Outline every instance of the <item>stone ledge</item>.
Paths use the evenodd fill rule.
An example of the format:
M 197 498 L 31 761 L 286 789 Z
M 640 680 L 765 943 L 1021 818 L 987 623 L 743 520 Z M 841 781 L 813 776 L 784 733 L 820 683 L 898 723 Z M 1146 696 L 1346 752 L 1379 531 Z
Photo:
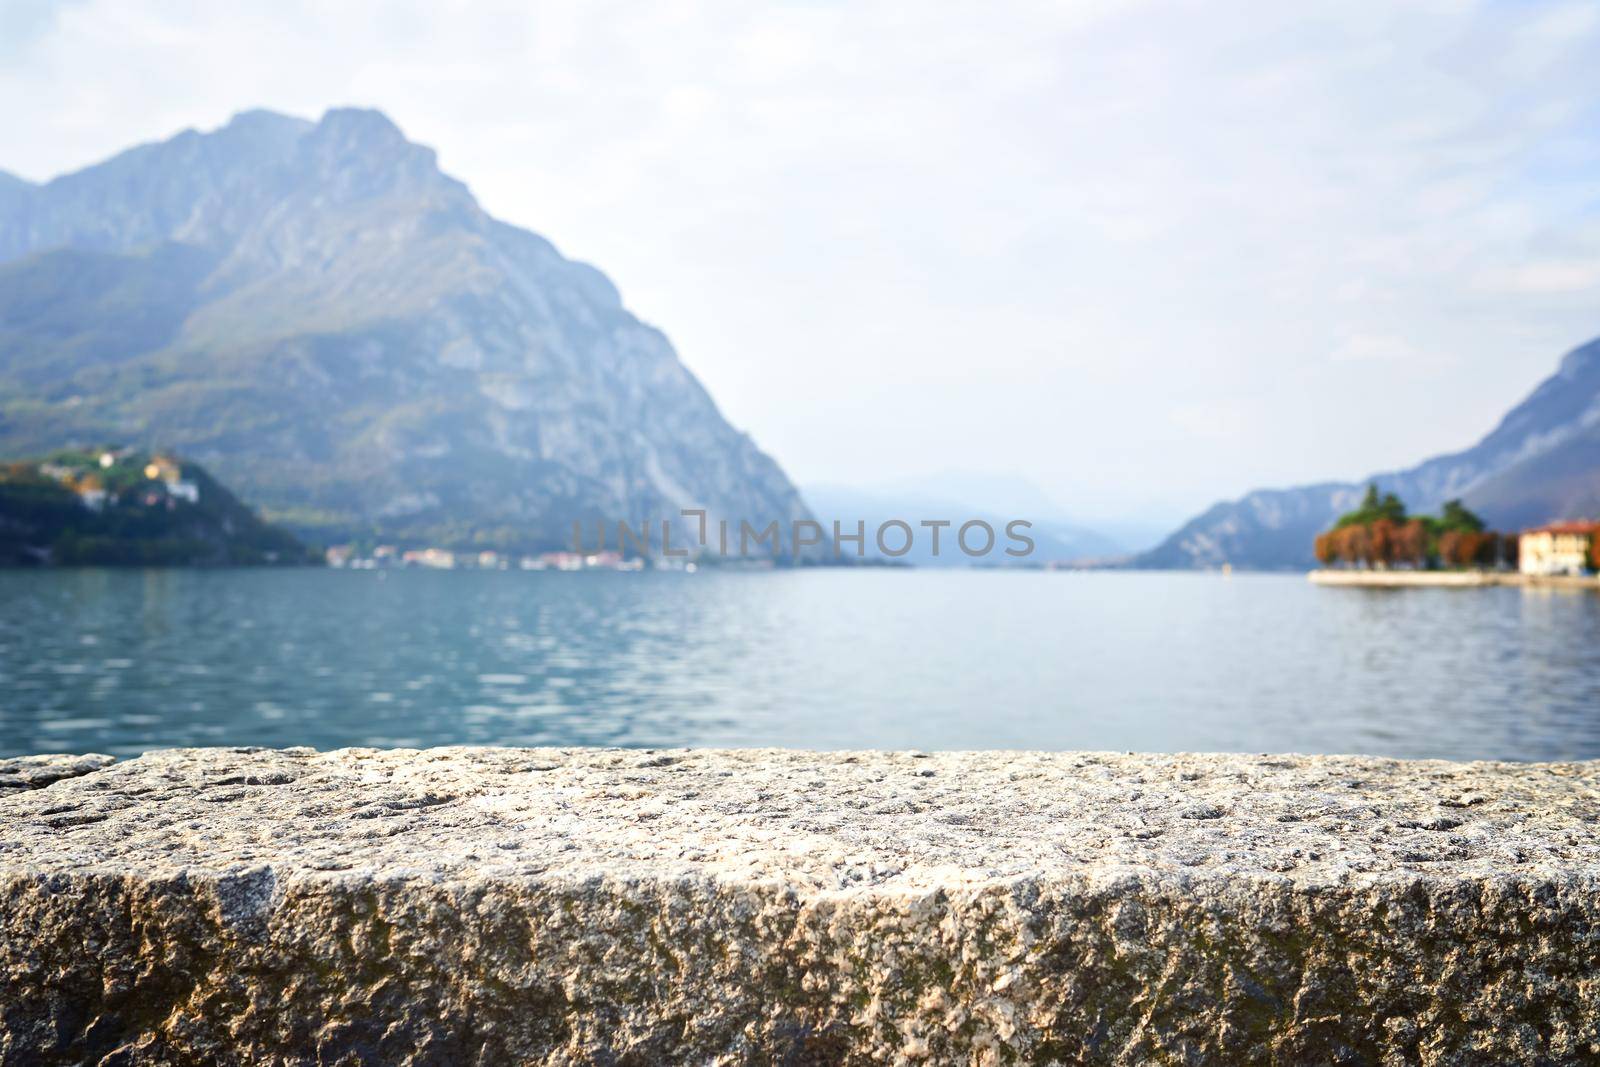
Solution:
M 80 776 L 102 768 L 114 762 L 114 757 L 97 754 L 79 755 L 44 754 L 32 756 L 0 759 L 0 797 L 16 792 L 43 787 L 64 779 Z
M 982 753 L 955 754 L 468 749 L 418 751 L 186 750 L 90 768 L 0 800 L 0 1062 L 640 1063 L 685 1062 L 1568 1062 L 1600 1056 L 1600 764 L 1465 764 L 1340 757 Z

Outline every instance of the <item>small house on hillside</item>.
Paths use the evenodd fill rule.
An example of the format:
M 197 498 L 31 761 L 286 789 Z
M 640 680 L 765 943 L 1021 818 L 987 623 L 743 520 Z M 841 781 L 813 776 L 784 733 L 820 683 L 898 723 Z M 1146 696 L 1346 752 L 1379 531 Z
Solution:
M 1593 568 L 1593 547 L 1596 537 L 1600 535 L 1600 523 L 1567 521 L 1550 524 L 1522 532 L 1519 541 L 1519 568 L 1522 573 L 1533 575 L 1579 575 Z
M 108 498 L 108 493 L 101 478 L 94 474 L 88 474 L 70 483 L 84 507 L 91 511 L 98 512 L 103 509 Z
M 165 455 L 155 455 L 145 469 L 146 478 L 162 481 L 165 485 L 168 495 L 174 498 L 182 499 L 192 504 L 198 503 L 199 495 L 198 484 L 184 478 L 181 466 L 176 459 Z

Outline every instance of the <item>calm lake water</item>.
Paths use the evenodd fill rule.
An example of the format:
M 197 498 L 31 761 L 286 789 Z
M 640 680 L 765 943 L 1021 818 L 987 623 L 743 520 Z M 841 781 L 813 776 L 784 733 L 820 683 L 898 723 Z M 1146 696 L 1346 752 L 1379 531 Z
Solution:
M 1300 576 L 936 571 L 639 573 L 90 570 L 0 573 L 0 755 L 47 751 L 131 753 L 175 745 L 417 746 L 447 744 L 1300 751 L 1473 758 L 1551 759 L 1600 756 L 1600 595 L 1512 588 L 1390 591 L 1314 588 Z

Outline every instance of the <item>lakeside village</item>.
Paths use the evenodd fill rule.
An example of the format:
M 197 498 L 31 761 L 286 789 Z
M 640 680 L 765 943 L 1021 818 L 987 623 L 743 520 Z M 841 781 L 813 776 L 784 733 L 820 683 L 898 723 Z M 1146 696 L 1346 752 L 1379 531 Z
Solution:
M 393 545 L 378 545 L 369 552 L 362 552 L 353 544 L 330 546 L 325 553 L 325 561 L 329 567 L 350 569 L 417 568 L 451 570 L 455 569 L 580 571 L 589 570 L 636 571 L 644 569 L 645 561 L 639 557 L 624 558 L 619 552 L 609 550 L 590 553 L 559 551 L 533 555 L 519 555 L 488 550 L 475 552 L 451 550 L 433 547 L 403 550 Z M 693 572 L 697 566 L 691 561 L 657 561 L 656 570 L 676 563 L 678 569 Z
M 1445 503 L 1440 516 L 1408 515 L 1403 503 L 1392 493 L 1380 495 L 1376 486 L 1369 486 L 1361 507 L 1340 517 L 1333 527 L 1315 538 L 1315 554 L 1320 565 L 1334 570 L 1424 572 L 1469 572 L 1515 574 L 1531 578 L 1587 577 L 1600 572 L 1600 521 L 1562 521 L 1514 533 L 1493 532 L 1457 499 Z
M 792 520 L 786 535 L 777 519 L 758 530 L 746 520 L 714 519 L 703 508 L 685 508 L 679 513 L 685 519 L 698 518 L 698 537 L 691 533 L 674 549 L 670 523 L 662 520 L 659 551 L 652 551 L 653 520 L 635 526 L 619 520 L 616 527 L 616 550 L 607 550 L 605 523 L 595 523 L 595 549 L 586 549 L 581 521 L 573 523 L 573 549 L 521 556 L 492 550 L 462 552 L 436 547 L 403 550 L 392 543 L 365 550 L 351 543 L 327 548 L 324 561 L 333 568 L 374 569 L 399 566 L 438 569 L 606 570 L 635 571 L 646 569 L 694 572 L 704 566 L 739 569 L 771 569 L 784 561 L 802 564 L 897 567 L 907 565 L 897 558 L 911 549 L 916 533 L 907 521 L 895 519 L 879 524 L 875 538 L 881 557 L 867 557 L 865 547 L 869 536 L 865 520 L 858 520 L 853 534 L 838 520 L 833 521 L 831 543 L 822 524 L 810 518 Z M 938 556 L 941 529 L 954 528 L 947 536 L 967 558 L 987 557 L 999 544 L 997 532 L 986 520 L 970 519 L 958 525 L 953 520 L 922 520 L 918 525 L 932 529 L 933 555 Z M 1032 523 L 1015 519 L 1005 525 L 1005 557 L 1014 562 L 1030 555 L 1035 543 L 1025 533 Z M 832 544 L 831 558 L 823 551 L 815 561 L 806 556 L 804 549 Z M 1024 564 L 1037 569 L 1058 569 L 1053 562 Z M 900 538 L 894 549 L 886 539 L 891 530 Z M 847 541 L 857 546 L 853 556 L 842 552 Z
M 75 495 L 82 506 L 92 513 L 101 513 L 124 496 L 145 507 L 164 507 L 170 510 L 179 502 L 198 504 L 200 495 L 199 483 L 186 477 L 180 460 L 168 454 L 158 453 L 147 456 L 132 448 L 116 448 L 93 453 L 62 453 L 36 465 L 37 474 L 60 485 Z
M 331 568 L 366 570 L 394 568 L 556 571 L 606 570 L 611 571 L 672 570 L 692 573 L 698 570 L 703 556 L 687 552 L 653 555 L 638 553 L 627 555 L 619 549 L 606 549 L 603 529 L 592 551 L 585 548 L 580 529 L 575 523 L 572 550 L 549 551 L 537 554 L 522 554 L 492 550 L 456 550 L 438 547 L 405 548 L 392 544 L 341 544 L 325 549 L 324 561 Z M 747 568 L 772 567 L 776 560 L 769 558 L 742 558 L 728 563 Z M 637 547 L 648 548 L 648 540 Z M 619 533 L 619 545 L 625 543 Z

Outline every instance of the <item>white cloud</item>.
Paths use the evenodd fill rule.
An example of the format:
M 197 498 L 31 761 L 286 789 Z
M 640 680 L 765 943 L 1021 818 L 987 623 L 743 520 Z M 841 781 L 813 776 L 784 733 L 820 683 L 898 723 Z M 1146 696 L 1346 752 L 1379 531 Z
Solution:
M 613 275 L 633 308 L 664 327 L 733 419 L 804 480 L 881 482 L 954 467 L 1014 469 L 1071 503 L 1101 512 L 1155 498 L 1174 512 L 1260 484 L 1359 475 L 1468 442 L 1554 365 L 1561 348 L 1600 331 L 1591 281 L 1600 246 L 1571 246 L 1565 235 L 1594 217 L 1593 175 L 1600 164 L 1600 33 L 1590 3 L 1334 2 L 1270 6 L 1197 3 L 759 3 L 695 0 L 661 3 L 351 3 L 88 0 L 35 31 L 0 69 L 0 93 L 22 105 L 0 113 L 0 167 L 41 179 L 126 146 L 262 105 L 311 116 L 342 102 L 381 106 L 504 218 L 536 229 Z M 1411 370 L 1376 396 L 1348 364 L 1376 353 Z M 1229 412 L 1228 433 L 1200 436 L 1160 412 Z M 1358 405 L 1390 431 L 1348 439 L 1348 410 Z M 1403 363 L 1389 340 L 1451 359 Z

